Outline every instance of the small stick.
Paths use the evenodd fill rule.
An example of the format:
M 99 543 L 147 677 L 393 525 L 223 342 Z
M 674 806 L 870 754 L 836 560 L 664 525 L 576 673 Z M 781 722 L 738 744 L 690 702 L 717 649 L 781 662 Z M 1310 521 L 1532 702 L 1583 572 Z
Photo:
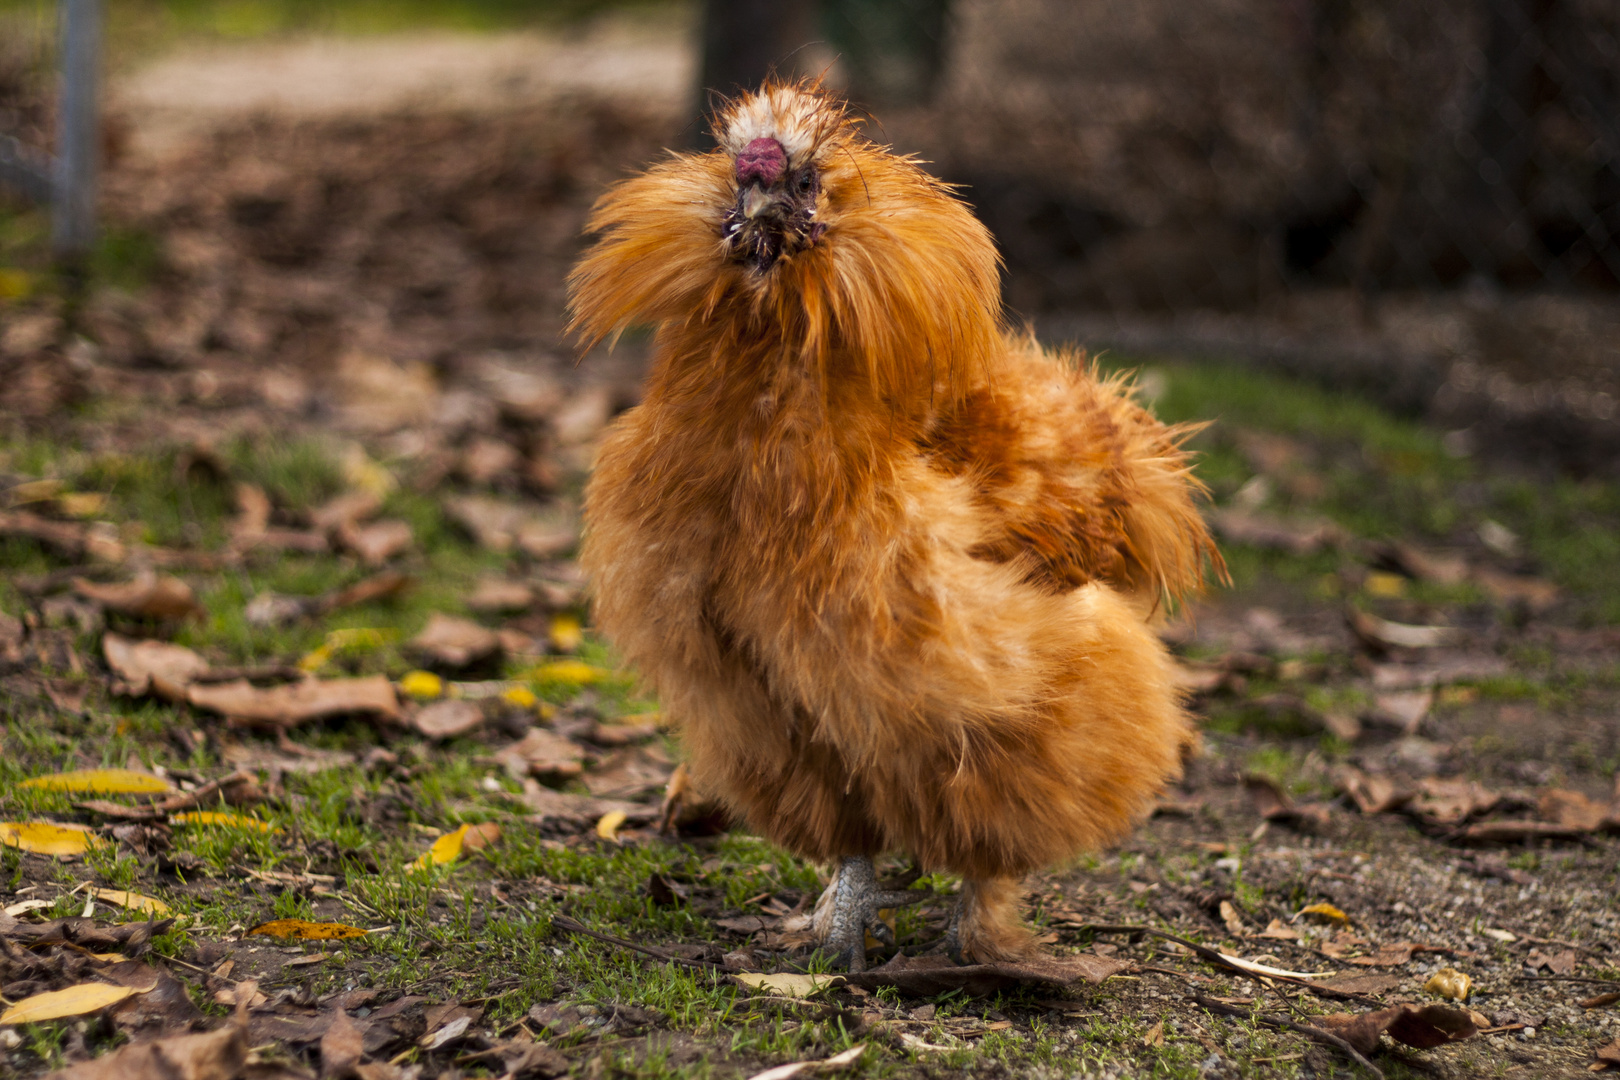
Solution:
M 659 950 L 637 944 L 627 940 L 591 930 L 567 916 L 555 915 L 552 919 L 552 926 L 567 933 L 586 936 L 615 946 L 632 950 L 669 963 L 702 970 L 723 969 L 724 965 L 713 961 L 700 961 L 669 955 Z
M 1344 1039 L 1318 1027 L 1299 1023 L 1271 1014 L 1251 1013 L 1232 1007 L 1194 993 L 1190 999 L 1209 1011 L 1219 1014 L 1252 1020 L 1275 1028 L 1294 1031 L 1339 1049 L 1380 1080 L 1385 1080 L 1382 1071 Z
M 1097 933 L 1138 933 L 1151 935 L 1174 942 L 1188 949 L 1203 959 L 1223 969 L 1263 983 L 1267 980 L 1299 986 L 1330 997 L 1350 999 L 1376 1005 L 1381 1003 L 1374 997 L 1318 984 L 1309 980 L 1267 973 L 1257 973 L 1231 963 L 1217 951 L 1174 934 L 1141 925 L 1109 925 L 1085 924 L 1077 929 Z

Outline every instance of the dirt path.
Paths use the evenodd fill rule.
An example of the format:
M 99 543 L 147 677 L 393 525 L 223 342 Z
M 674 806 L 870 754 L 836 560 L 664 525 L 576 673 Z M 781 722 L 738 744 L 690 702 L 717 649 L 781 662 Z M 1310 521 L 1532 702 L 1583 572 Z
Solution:
M 677 19 L 628 22 L 605 20 L 575 34 L 531 32 L 470 35 L 441 33 L 362 38 L 323 37 L 294 41 L 217 46 L 172 55 L 114 80 L 111 106 L 132 124 L 132 148 L 138 153 L 163 153 L 199 133 L 264 115 L 285 120 L 329 120 L 397 113 L 496 112 L 582 99 L 618 104 L 673 117 L 688 109 L 695 62 L 690 29 Z

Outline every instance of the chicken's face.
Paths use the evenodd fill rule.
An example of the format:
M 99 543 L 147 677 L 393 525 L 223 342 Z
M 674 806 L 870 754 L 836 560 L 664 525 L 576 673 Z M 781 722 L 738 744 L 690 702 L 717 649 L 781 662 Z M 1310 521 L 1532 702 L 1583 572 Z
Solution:
M 712 373 L 719 341 L 751 371 L 764 355 L 800 367 L 862 369 L 886 408 L 903 398 L 926 412 L 944 380 L 967 381 L 1001 347 L 998 260 L 988 232 L 963 203 L 914 159 L 871 143 L 851 121 L 844 103 L 811 83 L 771 84 L 720 109 L 713 126 L 719 148 L 709 153 L 675 155 L 609 190 L 598 203 L 587 228 L 602 238 L 570 274 L 572 328 L 587 346 L 639 322 L 659 325 L 671 363 Z
M 722 238 L 728 258 L 764 275 L 784 256 L 789 257 L 815 246 L 827 230 L 826 222 L 817 220 L 824 186 L 820 159 L 829 135 L 842 131 L 843 111 L 823 97 L 785 86 L 746 99 L 724 118 L 719 140 L 731 163 L 736 189 L 735 200 L 722 217 Z

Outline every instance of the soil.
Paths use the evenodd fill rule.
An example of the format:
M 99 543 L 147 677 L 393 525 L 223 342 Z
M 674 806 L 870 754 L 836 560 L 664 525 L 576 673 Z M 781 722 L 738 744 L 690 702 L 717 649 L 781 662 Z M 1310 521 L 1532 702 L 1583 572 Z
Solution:
M 1423 985 L 1442 966 L 1466 971 L 1488 1033 L 1423 1052 L 1386 1043 L 1378 1061 L 1393 1075 L 1550 1077 L 1584 1074 L 1598 1048 L 1620 1037 L 1617 1006 L 1579 1004 L 1620 986 L 1620 886 L 1614 825 L 1470 841 L 1468 827 L 1493 822 L 1557 825 L 1547 792 L 1573 792 L 1620 812 L 1616 631 L 1511 605 L 1458 614 L 1466 633 L 1440 650 L 1377 649 L 1350 632 L 1340 606 L 1303 587 L 1272 582 L 1245 593 L 1218 593 L 1167 632 L 1183 656 L 1223 675 L 1198 698 L 1210 731 L 1185 783 L 1128 843 L 1087 866 L 1026 881 L 1033 913 L 1055 942 L 1143 965 L 1098 987 L 1059 995 L 1023 991 L 975 1008 L 973 1025 L 940 1028 L 917 999 L 837 990 L 826 999 L 906 1075 L 939 1075 L 926 1044 L 981 1045 L 988 1033 L 1055 1038 L 1054 1068 L 1191 1075 L 1351 1075 L 1339 1051 L 1215 1016 L 1187 1000 L 1190 991 L 1307 1020 L 1321 1004 L 1294 985 L 1241 978 L 1147 937 L 1099 931 L 1098 926 L 1147 923 L 1289 971 L 1347 970 L 1392 976 L 1374 1001 L 1433 1001 Z M 603 416 L 634 401 L 644 350 L 635 340 L 577 363 L 565 337 L 564 283 L 595 195 L 683 137 L 672 91 L 686 80 L 682 50 L 644 43 L 556 71 L 552 43 L 512 39 L 488 48 L 499 61 L 450 94 L 436 81 L 484 53 L 465 43 L 276 46 L 247 77 L 243 57 L 178 59 L 125 84 L 124 108 L 152 110 L 107 178 L 108 220 L 156 245 L 148 287 L 96 292 L 82 313 L 88 341 L 63 338 L 63 313 L 47 300 L 11 313 L 0 350 L 5 422 L 12 432 L 128 454 L 145 448 L 225 446 L 237 433 L 344 433 L 414 474 L 421 492 L 467 482 L 469 454 L 489 435 L 567 473 L 583 462 L 557 403 L 594 401 Z M 1439 680 L 1433 707 L 1404 731 L 1363 701 L 1365 733 L 1345 746 L 1324 739 L 1320 710 L 1274 700 L 1313 687 L 1373 696 L 1379 675 L 1450 662 L 1495 664 L 1492 679 Z M 727 1033 L 661 1020 L 620 1040 L 624 1052 L 679 1066 L 703 1058 L 741 1076 L 775 1060 L 733 1049 Z M 1358 811 L 1347 769 L 1416 793 L 1437 782 L 1477 780 L 1493 798 L 1457 816 L 1403 809 Z M 241 977 L 296 990 L 302 949 L 208 941 L 190 961 L 213 968 L 229 945 Z M 477 886 L 491 905 L 576 896 L 556 881 L 492 879 Z M 719 876 L 692 881 L 687 903 L 708 919 L 757 913 L 762 901 L 737 907 Z M 768 946 L 770 930 L 725 932 L 716 954 L 752 947 L 765 965 L 803 962 L 804 948 Z M 977 1075 L 1049 1075 L 1048 1064 L 992 1052 L 960 1067 Z M 27 855 L 6 892 L 55 886 L 56 864 Z M 504 469 L 485 488 L 553 492 L 555 475 Z M 615 1074 L 589 1039 L 564 1048 L 579 1075 Z M 606 847 L 588 828 L 567 827 L 547 839 L 579 853 Z M 452 973 L 428 969 L 407 993 L 444 994 Z M 621 62 L 648 79 L 627 94 L 599 95 L 604 83 L 623 87 Z M 815 897 L 786 885 L 763 895 L 791 910 Z M 670 934 L 654 943 L 707 952 L 715 940 Z M 177 120 L 191 84 L 223 88 Z M 314 917 L 345 917 L 338 899 L 315 896 Z M 524 91 L 505 96 L 514 72 L 544 70 Z M 457 1075 L 449 1057 L 427 1057 L 428 1075 Z M 947 910 L 933 906 L 918 937 L 939 931 Z M 644 830 L 626 836 L 630 847 L 667 844 Z M 347 86 L 364 106 L 326 107 Z M 48 676 L 14 675 L 49 696 Z M 405 56 L 413 73 L 379 77 Z M 1338 998 L 1335 1006 L 1360 1012 L 1368 1001 Z M 697 859 L 714 841 L 685 839 Z M 1325 902 L 1343 917 L 1304 913 Z

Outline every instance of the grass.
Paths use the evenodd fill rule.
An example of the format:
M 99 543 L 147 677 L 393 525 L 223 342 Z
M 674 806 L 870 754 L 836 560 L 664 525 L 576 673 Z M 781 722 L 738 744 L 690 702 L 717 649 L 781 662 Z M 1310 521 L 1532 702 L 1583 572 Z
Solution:
M 1139 370 L 1142 384 L 1157 389 L 1154 410 L 1168 422 L 1215 421 L 1189 444 L 1201 454 L 1199 473 L 1219 503 L 1228 500 L 1256 474 L 1239 446 L 1239 432 L 1267 432 L 1294 440 L 1302 458 L 1292 467 L 1320 493 L 1310 498 L 1277 484 L 1266 504 L 1272 513 L 1324 515 L 1361 540 L 1401 539 L 1429 546 L 1479 549 L 1480 526 L 1493 520 L 1517 535 L 1530 565 L 1572 595 L 1576 620 L 1591 625 L 1620 625 L 1620 482 L 1529 473 L 1451 456 L 1438 432 L 1394 416 L 1359 397 L 1231 365 L 1165 362 L 1150 365 L 1116 359 L 1108 366 Z M 1331 551 L 1301 558 L 1232 544 L 1224 549 L 1236 588 L 1249 591 L 1263 582 L 1317 583 L 1322 594 L 1337 590 L 1331 579 L 1342 559 Z M 1419 584 L 1411 585 L 1410 598 L 1425 604 L 1477 602 L 1482 598 L 1474 587 Z
M 297 977 L 316 996 L 356 985 L 483 1002 L 494 1027 L 514 1026 L 535 1003 L 630 1004 L 656 1012 L 673 1039 L 701 1043 L 706 1059 L 687 1061 L 670 1045 L 565 1034 L 557 1045 L 594 1052 L 599 1076 L 729 1076 L 758 1064 L 829 1055 L 870 1039 L 822 1012 L 759 999 L 711 973 L 642 963 L 621 949 L 556 933 L 551 918 L 562 911 L 591 927 L 641 943 L 721 941 L 713 911 L 749 911 L 760 896 L 817 892 L 817 869 L 755 837 L 738 833 L 692 843 L 557 842 L 526 825 L 510 782 L 475 738 L 434 746 L 352 720 L 294 733 L 302 744 L 360 755 L 384 743 L 401 758 L 394 771 L 353 765 L 281 776 L 285 792 L 256 815 L 279 832 L 227 826 L 175 827 L 170 875 L 125 850 L 95 854 L 80 865 L 28 863 L 35 883 L 70 888 L 85 879 L 160 896 L 187 920 L 154 944 L 158 954 L 177 957 L 273 917 L 331 919 L 386 932 L 307 948 L 333 954 Z M 1295 383 L 1203 365 L 1163 365 L 1159 410 L 1171 419 L 1217 414 L 1222 422 L 1199 438 L 1206 477 L 1222 499 L 1251 479 L 1236 432 L 1261 430 L 1298 438 L 1326 479 L 1317 500 L 1279 497 L 1277 511 L 1325 513 L 1358 534 L 1459 542 L 1485 516 L 1512 527 L 1550 574 L 1560 574 L 1567 536 L 1528 523 L 1545 512 L 1601 532 L 1620 518 L 1613 490 L 1601 485 L 1537 484 L 1447 456 L 1433 434 L 1366 405 Z M 396 679 L 418 663 L 404 645 L 434 610 L 460 614 L 478 576 L 504 571 L 508 559 L 481 550 L 445 519 L 435 499 L 398 484 L 382 512 L 410 521 L 418 544 L 401 565 L 417 582 L 406 595 L 275 630 L 248 625 L 241 610 L 261 590 L 310 595 L 350 584 L 369 571 L 335 555 L 297 556 L 187 574 L 209 613 L 176 637 L 217 663 L 294 662 L 342 630 L 377 630 L 374 645 L 337 654 L 328 673 L 381 673 Z M 1300 1074 L 1298 1039 L 1170 1006 L 1120 1011 L 1108 985 L 1087 998 L 1097 1014 L 1062 1026 L 1043 1018 L 1031 993 L 984 1001 L 942 994 L 925 1041 L 946 1040 L 950 1021 L 1010 1012 L 1028 1021 L 940 1054 L 892 1044 L 868 1052 L 852 1076 L 1065 1076 L 1127 1063 L 1142 1075 L 1194 1078 L 1214 1045 L 1236 1060 L 1266 1059 L 1263 1076 Z M 135 763 L 218 775 L 223 742 L 252 738 L 160 701 L 97 697 L 82 716 L 35 701 L 0 703 L 0 818 L 72 817 L 72 796 L 19 787 L 22 779 L 71 767 Z M 101 515 L 132 537 L 167 547 L 218 548 L 234 513 L 232 490 L 173 446 L 132 448 L 15 437 L 0 443 L 0 472 L 60 480 L 64 491 L 102 495 Z M 219 451 L 233 477 L 263 486 L 283 515 L 296 516 L 344 489 L 356 473 L 349 448 L 308 438 L 232 442 Z M 1237 704 L 1212 712 L 1210 738 L 1238 746 L 1244 770 L 1269 775 L 1302 800 L 1323 795 L 1324 764 L 1345 759 L 1350 748 L 1328 739 L 1273 741 L 1303 733 L 1253 707 Z M 1323 601 L 1377 601 L 1347 582 L 1345 555 L 1298 558 L 1234 546 L 1227 552 L 1239 590 L 1290 586 Z M 1519 674 L 1475 683 L 1468 699 L 1561 706 L 1620 684 L 1620 672 L 1566 673 L 1547 649 L 1523 652 Z M 1237 906 L 1259 923 L 1318 898 L 1302 870 L 1256 873 L 1249 846 L 1238 847 L 1238 870 L 1223 880 Z M 545 701 L 613 716 L 655 709 L 625 673 L 591 686 L 535 680 L 515 661 L 499 674 L 529 683 Z M 1210 881 L 1212 856 L 1161 851 L 1086 864 L 1125 880 L 1140 874 L 1188 886 Z M 411 870 L 436 833 L 484 820 L 504 825 L 500 842 L 450 867 Z M 0 542 L 0 611 L 23 613 L 23 578 L 61 567 L 51 555 L 25 542 Z M 1320 685 L 1287 674 L 1251 680 L 1250 693 L 1300 692 L 1314 708 L 1356 710 L 1369 704 L 1363 691 Z M 62 1061 L 63 1027 L 46 1025 L 22 1033 L 38 1068 Z M 714 897 L 714 906 L 656 904 L 647 884 L 656 875 Z M 1596 620 L 1620 603 L 1598 576 L 1577 601 Z M 331 887 L 280 887 L 249 876 L 312 871 L 330 877 Z M 20 888 L 26 866 L 16 851 L 0 848 L 0 887 Z M 218 737 L 192 751 L 180 751 L 173 733 L 201 725 Z M 924 915 L 906 908 L 896 922 L 903 941 L 925 936 Z M 579 657 L 593 666 L 617 667 L 608 647 L 588 637 Z M 1460 605 L 1477 597 L 1413 591 L 1402 602 Z M 95 655 L 96 634 L 73 633 L 81 657 Z M 64 896 L 50 914 L 76 914 L 83 901 Z M 1142 918 L 1154 918 L 1147 893 L 1134 897 Z
M 125 68 L 178 45 L 234 42 L 316 35 L 365 35 L 424 31 L 481 32 L 533 28 L 564 29 L 595 17 L 626 11 L 642 15 L 687 11 L 691 5 L 683 0 L 109 0 L 106 5 L 105 40 L 111 66 Z M 54 37 L 55 5 L 51 0 L 0 0 L 0 26 L 41 43 L 40 52 Z

